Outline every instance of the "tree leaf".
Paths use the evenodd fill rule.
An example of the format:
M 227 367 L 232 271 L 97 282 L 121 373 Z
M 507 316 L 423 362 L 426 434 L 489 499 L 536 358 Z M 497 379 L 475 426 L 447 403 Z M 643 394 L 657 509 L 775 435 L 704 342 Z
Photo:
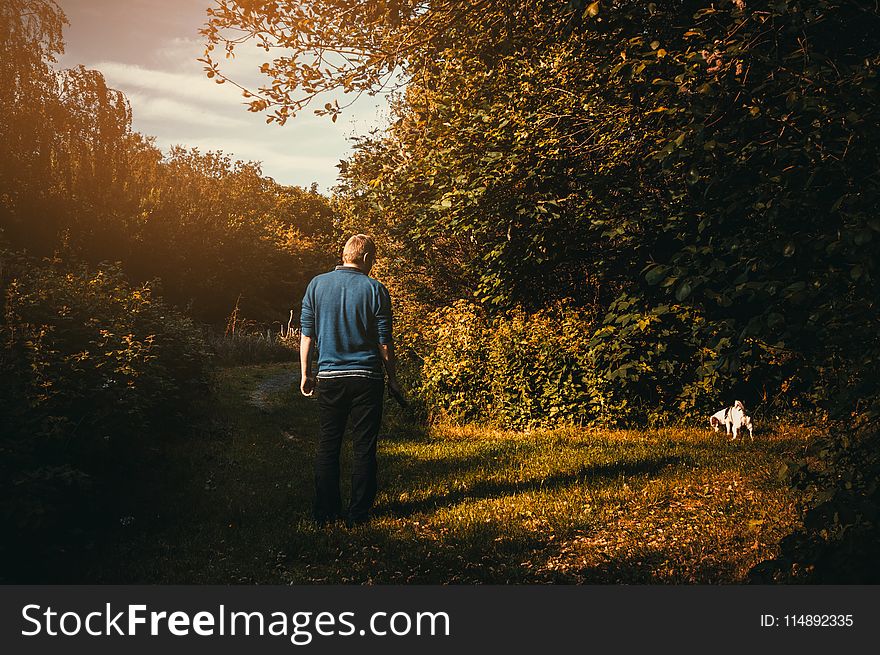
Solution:
M 676 298 L 679 302 L 683 302 L 685 300 L 691 295 L 692 289 L 690 283 L 686 280 L 681 283 L 677 289 L 675 294 Z

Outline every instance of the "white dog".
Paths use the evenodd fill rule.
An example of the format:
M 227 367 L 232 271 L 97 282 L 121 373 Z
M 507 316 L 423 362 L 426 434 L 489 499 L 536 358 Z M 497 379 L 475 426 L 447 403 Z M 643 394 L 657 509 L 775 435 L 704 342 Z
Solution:
M 737 400 L 732 407 L 726 408 L 717 412 L 710 417 L 710 425 L 716 433 L 720 430 L 721 424 L 725 426 L 726 434 L 732 434 L 732 439 L 736 439 L 739 431 L 743 429 L 747 429 L 751 438 L 753 439 L 753 429 L 751 417 L 747 416 L 745 408 L 742 402 Z

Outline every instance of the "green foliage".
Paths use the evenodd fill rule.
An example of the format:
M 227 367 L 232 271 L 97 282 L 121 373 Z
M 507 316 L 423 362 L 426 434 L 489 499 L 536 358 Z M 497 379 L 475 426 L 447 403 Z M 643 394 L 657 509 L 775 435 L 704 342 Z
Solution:
M 647 308 L 634 298 L 623 296 L 614 301 L 603 318 L 598 321 L 594 313 L 563 302 L 533 314 L 517 308 L 504 313 L 487 314 L 476 305 L 461 301 L 425 317 L 423 325 L 409 325 L 421 331 L 417 346 L 420 393 L 434 419 L 489 422 L 508 427 L 542 427 L 564 425 L 660 424 L 704 417 L 705 413 L 730 400 L 735 386 L 730 373 L 722 370 L 724 349 L 730 345 L 711 331 L 704 318 L 686 306 L 676 305 Z M 779 368 L 779 363 L 758 353 L 743 368 L 739 389 L 755 375 L 762 379 Z
M 488 383 L 490 379 L 487 359 L 488 333 L 485 321 L 476 308 L 466 303 L 458 303 L 438 311 L 428 323 L 433 326 L 426 338 L 433 350 L 424 357 L 422 369 L 423 380 L 421 391 L 432 413 L 463 421 L 477 420 L 489 413 L 492 396 Z
M 781 542 L 779 556 L 756 565 L 750 573 L 750 580 L 759 583 L 774 582 L 820 584 L 877 584 L 880 580 L 880 569 L 877 565 L 880 548 L 880 434 L 875 425 L 869 423 L 843 428 L 836 426 L 812 444 L 803 458 L 784 464 L 780 470 L 780 478 L 792 484 L 809 497 L 809 507 L 805 514 L 802 528 L 795 531 Z
M 530 315 L 517 308 L 504 317 L 496 317 L 489 326 L 490 341 L 487 360 L 492 398 L 490 407 L 498 424 L 529 428 L 548 425 L 563 425 L 597 423 L 611 416 L 605 407 L 606 395 L 602 393 L 601 377 L 592 365 L 593 356 L 586 344 L 592 325 L 592 318 L 588 313 L 563 306 L 558 306 Z
M 612 303 L 601 325 L 595 331 L 590 342 L 598 370 L 620 399 L 621 418 L 633 421 L 665 422 L 697 417 L 729 400 L 730 380 L 719 373 L 718 364 L 724 342 L 707 345 L 710 341 L 705 319 L 691 308 L 679 305 L 661 305 L 648 310 L 638 299 L 623 295 Z
M 201 375 L 205 353 L 204 344 L 192 322 L 154 298 L 148 286 L 132 289 L 126 284 L 119 270 L 110 268 L 92 273 L 82 267 L 67 271 L 57 265 L 24 270 L 12 279 L 6 289 L 4 325 L 4 345 L 14 367 L 30 374 L 20 378 L 29 411 L 81 424 L 102 439 L 122 416 L 132 418 L 145 417 L 159 406 L 184 395 L 185 387 Z
M 296 306 L 310 278 L 334 264 L 332 213 L 327 199 L 313 191 L 281 186 L 262 175 L 258 164 L 235 161 L 227 155 L 173 148 L 167 156 L 142 170 L 144 191 L 137 193 L 138 215 L 131 234 L 114 246 L 114 252 L 121 253 L 126 272 L 135 280 L 161 278 L 163 296 L 178 306 L 186 306 L 194 317 L 215 326 L 224 320 L 239 299 L 243 315 L 264 325 L 286 320 L 288 311 Z
M 621 3 L 592 17 L 582 2 L 578 15 L 534 1 L 517 7 L 531 20 L 506 26 L 509 49 L 488 37 L 501 3 L 480 6 L 485 28 L 454 42 L 430 42 L 413 64 L 408 89 L 395 105 L 397 120 L 385 134 L 364 141 L 343 171 L 343 193 L 360 216 L 367 216 L 400 263 L 393 276 L 409 265 L 419 268 L 421 295 L 435 304 L 474 297 L 491 312 L 518 305 L 534 312 L 564 297 L 614 313 L 621 292 L 648 308 L 679 306 L 699 320 L 689 348 L 668 351 L 664 365 L 683 372 L 694 348 L 707 348 L 701 381 L 719 395 L 735 389 L 749 405 L 803 394 L 836 413 L 877 394 L 878 308 L 872 289 L 879 251 L 874 248 L 877 156 L 876 135 L 860 126 L 876 123 L 878 48 L 870 34 L 880 26 L 877 8 L 865 2 L 778 2 L 761 11 L 740 3 Z M 690 394 L 697 407 L 706 389 Z
M 864 2 L 774 2 L 766 14 L 731 2 L 696 14 L 688 31 L 665 45 L 668 55 L 649 64 L 651 72 L 634 81 L 647 93 L 648 77 L 653 88 L 651 107 L 664 134 L 652 156 L 658 178 L 679 186 L 688 213 L 675 222 L 660 216 L 651 221 L 673 246 L 654 254 L 659 268 L 650 269 L 660 289 L 704 308 L 709 319 L 725 325 L 725 333 L 742 347 L 752 338 L 770 347 L 797 352 L 812 366 L 814 390 L 847 412 L 857 398 L 878 393 L 868 380 L 876 381 L 877 311 L 871 289 L 878 264 L 877 249 L 870 246 L 878 183 L 865 173 L 877 167 L 876 134 L 861 128 L 861 120 L 877 121 L 877 70 L 880 54 L 872 35 L 880 24 L 880 14 Z M 626 62 L 651 59 L 649 46 L 646 40 L 633 43 Z
M 77 539 L 65 530 L 82 531 L 91 525 L 100 505 L 91 494 L 128 465 L 124 453 L 136 452 L 142 441 L 190 406 L 194 395 L 204 394 L 206 351 L 201 332 L 191 321 L 153 296 L 149 287 L 131 288 L 117 269 L 90 270 L 83 266 L 70 268 L 56 262 L 40 266 L 3 255 L 3 314 L 0 326 L 0 447 L 2 451 L 2 521 L 17 537 L 4 543 L 4 561 L 17 561 L 16 554 L 44 555 Z

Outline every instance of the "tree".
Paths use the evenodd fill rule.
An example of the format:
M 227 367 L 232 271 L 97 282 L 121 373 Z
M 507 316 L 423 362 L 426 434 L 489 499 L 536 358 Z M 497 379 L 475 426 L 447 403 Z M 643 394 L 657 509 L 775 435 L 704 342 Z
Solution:
M 0 7 L 0 111 L 4 117 L 0 124 L 0 137 L 4 146 L 0 162 L 0 187 L 6 191 L 0 198 L 0 227 L 13 239 L 25 219 L 17 208 L 28 202 L 45 209 L 47 193 L 41 182 L 49 176 L 52 164 L 49 150 L 43 146 L 52 139 L 54 118 L 60 111 L 57 93 L 57 80 L 51 65 L 57 55 L 63 52 L 62 29 L 67 20 L 56 3 L 49 0 L 11 0 Z
M 325 243 L 333 229 L 330 205 L 318 192 L 282 186 L 263 176 L 258 164 L 234 161 L 221 153 L 201 153 L 176 147 L 166 156 L 147 138 L 131 130 L 131 109 L 123 93 L 108 87 L 102 73 L 80 67 L 70 70 L 54 70 L 55 56 L 63 50 L 61 35 L 65 18 L 53 1 L 17 0 L 3 5 L 0 109 L 5 113 L 0 131 L 5 147 L 0 159 L 0 229 L 8 245 L 37 257 L 61 254 L 67 261 L 121 262 L 129 279 L 142 284 L 161 277 L 166 298 L 181 307 L 189 305 L 196 318 L 221 324 L 241 294 L 243 309 L 259 322 L 272 322 L 286 315 L 308 278 L 330 264 L 333 250 Z
M 271 82 L 257 90 L 240 87 L 253 112 L 270 111 L 266 121 L 282 124 L 322 95 L 335 91 L 373 94 L 390 85 L 396 86 L 414 78 L 442 52 L 468 42 L 502 44 L 503 49 L 512 49 L 517 26 L 531 22 L 551 7 L 558 7 L 560 3 L 543 0 L 524 0 L 500 2 L 496 0 L 442 0 L 438 2 L 419 0 L 379 0 L 368 2 L 356 0 L 296 0 L 282 4 L 267 0 L 222 0 L 208 10 L 209 20 L 201 32 L 206 37 L 205 69 L 208 76 L 220 83 L 238 84 L 223 73 L 213 54 L 218 47 L 231 57 L 241 44 L 251 43 L 267 51 L 283 50 L 284 54 L 262 64 L 261 70 Z M 334 121 L 341 111 L 338 99 L 325 105 L 315 113 L 330 115 Z M 579 15 L 581 2 L 568 2 L 561 13 L 566 20 Z

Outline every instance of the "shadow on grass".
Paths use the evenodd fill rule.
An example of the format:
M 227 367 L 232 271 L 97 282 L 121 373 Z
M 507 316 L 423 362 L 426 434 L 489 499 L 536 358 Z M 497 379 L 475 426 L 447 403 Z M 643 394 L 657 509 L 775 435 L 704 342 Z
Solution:
M 451 506 L 466 500 L 479 500 L 502 497 L 525 492 L 559 489 L 580 483 L 600 483 L 604 481 L 630 476 L 656 475 L 670 467 L 693 464 L 692 458 L 684 456 L 662 456 L 645 458 L 634 461 L 620 461 L 599 465 L 583 466 L 576 471 L 520 481 L 480 481 L 469 488 L 450 491 L 446 493 L 415 500 L 386 502 L 376 507 L 375 516 L 390 516 L 402 518 L 415 514 L 437 510 L 443 506 Z

